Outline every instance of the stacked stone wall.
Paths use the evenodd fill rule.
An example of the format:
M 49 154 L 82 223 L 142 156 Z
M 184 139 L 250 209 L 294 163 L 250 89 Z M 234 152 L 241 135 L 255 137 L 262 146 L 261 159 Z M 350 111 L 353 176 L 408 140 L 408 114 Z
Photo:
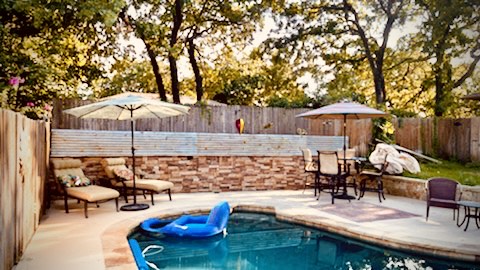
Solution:
M 294 190 L 303 188 L 306 175 L 303 169 L 303 158 L 298 156 L 262 157 L 247 157 L 241 156 L 229 157 L 207 156 L 183 157 L 136 157 L 136 170 L 140 169 L 145 174 L 144 179 L 154 179 L 167 180 L 174 183 L 173 192 L 180 193 L 203 192 L 248 191 L 271 190 Z M 100 162 L 102 158 L 94 157 L 81 158 L 85 175 L 93 180 L 106 184 L 107 177 Z M 132 164 L 132 157 L 123 157 L 127 159 L 127 164 Z

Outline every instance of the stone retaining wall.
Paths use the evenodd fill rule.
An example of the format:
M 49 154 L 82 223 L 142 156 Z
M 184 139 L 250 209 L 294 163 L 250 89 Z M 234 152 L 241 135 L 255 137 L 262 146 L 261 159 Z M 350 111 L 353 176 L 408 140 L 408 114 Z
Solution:
M 311 174 L 305 174 L 303 167 L 303 158 L 298 156 L 276 156 L 254 157 L 236 156 L 228 157 L 206 156 L 179 156 L 175 157 L 136 157 L 136 167 L 146 173 L 145 178 L 167 180 L 174 183 L 173 193 L 208 192 L 278 190 L 292 190 L 303 189 L 306 177 L 310 176 L 309 181 L 313 181 Z M 425 180 L 396 176 L 383 176 L 385 193 L 423 200 L 425 199 Z M 107 177 L 100 163 L 101 158 L 94 157 L 81 158 L 85 175 L 93 180 L 103 182 Z M 462 186 L 462 200 L 480 201 L 480 187 Z M 129 165 L 132 161 L 130 157 L 125 157 Z
M 410 178 L 399 176 L 394 176 L 386 175 L 388 176 L 383 176 L 384 188 L 387 194 L 425 200 L 425 180 L 420 179 Z M 480 186 L 468 186 L 462 185 L 462 194 L 461 199 L 464 200 L 475 201 L 480 202 Z
M 136 169 L 140 168 L 146 174 L 144 178 L 167 180 L 174 183 L 173 193 L 205 192 L 246 191 L 265 190 L 296 190 L 304 187 L 305 175 L 303 165 L 303 157 L 296 156 L 254 157 L 245 157 L 241 156 L 227 157 L 203 156 L 181 156 L 177 157 L 136 157 Z M 89 158 L 81 158 L 85 175 L 93 180 L 103 182 L 107 177 L 100 163 L 102 158 L 87 157 Z M 131 158 L 127 158 L 127 164 L 131 164 Z

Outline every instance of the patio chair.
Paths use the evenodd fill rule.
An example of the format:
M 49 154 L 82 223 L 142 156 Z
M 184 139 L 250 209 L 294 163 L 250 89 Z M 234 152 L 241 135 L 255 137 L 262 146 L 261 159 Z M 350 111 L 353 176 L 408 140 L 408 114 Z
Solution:
M 342 170 L 342 164 L 339 163 L 338 159 L 337 152 L 322 151 L 318 151 L 318 166 L 319 170 L 318 174 L 319 178 L 319 193 L 317 199 L 318 200 L 320 196 L 320 191 L 327 190 L 331 195 L 332 204 L 334 204 L 335 195 L 339 190 L 340 186 L 346 189 L 345 182 L 349 172 Z M 322 182 L 322 178 L 327 181 Z M 346 190 L 343 191 L 346 193 Z
M 352 187 L 354 190 L 355 196 L 357 196 L 357 186 L 358 188 L 357 181 L 356 181 L 360 172 L 360 164 L 356 161 L 357 160 L 347 159 L 356 157 L 356 149 L 354 148 L 348 148 L 350 149 L 346 149 L 345 155 L 347 167 L 348 168 L 343 168 L 343 162 L 341 162 L 342 168 L 342 170 L 347 171 L 348 169 L 349 173 L 349 176 L 347 177 L 347 181 L 346 183 L 347 187 Z M 341 158 L 343 158 L 343 149 L 339 149 L 337 152 L 341 155 Z
M 428 221 L 429 214 L 429 210 L 431 206 L 437 207 L 448 208 L 453 209 L 453 220 L 455 220 L 455 211 L 459 212 L 459 206 L 457 203 L 461 198 L 462 193 L 461 186 L 457 181 L 448 178 L 438 177 L 434 177 L 427 180 L 425 184 L 427 209 L 426 210 L 426 221 Z
M 305 178 L 304 190 L 302 191 L 304 192 L 307 186 L 313 186 L 315 190 L 314 191 L 316 197 L 317 192 L 318 174 L 318 168 L 316 162 L 313 161 L 311 150 L 307 148 L 304 148 L 300 150 L 302 150 L 304 162 L 304 170 L 307 174 Z M 308 183 L 308 178 L 310 174 L 314 174 L 314 183 Z
M 357 200 L 360 200 L 364 195 L 366 191 L 370 191 L 377 192 L 378 194 L 379 201 L 382 202 L 382 197 L 384 201 L 385 199 L 383 185 L 383 180 L 382 178 L 385 171 L 389 164 L 387 160 L 388 155 L 389 154 L 385 155 L 383 163 L 377 164 L 370 164 L 375 167 L 374 170 L 369 169 L 363 170 L 359 173 L 360 183 L 360 194 Z M 375 183 L 367 186 L 367 181 L 373 182 Z M 381 167 L 378 169 L 374 166 Z
M 76 159 L 55 159 L 50 161 L 53 168 L 54 176 L 58 185 L 59 189 L 63 191 L 65 209 L 66 213 L 69 213 L 68 202 L 68 197 L 74 198 L 84 202 L 84 206 L 85 218 L 88 218 L 88 203 L 96 203 L 97 207 L 99 207 L 98 202 L 100 202 L 115 199 L 117 213 L 118 211 L 118 198 L 120 194 L 117 190 L 96 185 L 85 176 L 81 166 L 82 164 L 80 160 Z
M 131 170 L 126 167 L 126 162 L 124 158 L 104 158 L 101 162 L 107 176 L 110 180 L 110 182 L 113 188 L 120 190 L 126 202 L 128 202 L 127 192 L 133 189 L 133 174 Z M 135 182 L 136 190 L 142 191 L 145 197 L 145 193 L 150 193 L 152 205 L 154 205 L 154 193 L 158 194 L 162 192 L 167 192 L 171 202 L 171 190 L 175 185 L 171 182 L 162 180 L 150 179 L 139 179 L 139 177 L 135 176 Z

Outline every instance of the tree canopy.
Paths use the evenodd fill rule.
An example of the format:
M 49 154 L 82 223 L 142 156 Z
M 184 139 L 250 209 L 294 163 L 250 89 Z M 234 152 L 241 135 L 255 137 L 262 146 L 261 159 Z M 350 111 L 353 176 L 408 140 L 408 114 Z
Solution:
M 42 118 L 49 111 L 52 99 L 60 97 L 102 97 L 126 91 L 157 93 L 163 101 L 171 93 L 174 102 L 179 102 L 179 95 L 193 95 L 200 102 L 204 99 L 213 99 L 227 104 L 293 107 L 319 106 L 343 100 L 351 100 L 379 107 L 400 116 L 466 116 L 479 114 L 479 103 L 460 99 L 465 94 L 479 92 L 480 30 L 480 4 L 476 1 L 448 0 L 386 0 L 364 1 L 338 0 L 263 1 L 245 0 L 212 1 L 202 0 L 128 0 L 64 1 L 56 0 L 0 1 L 0 35 L 3 45 L 0 51 L 0 101 L 2 107 L 22 112 L 33 118 Z

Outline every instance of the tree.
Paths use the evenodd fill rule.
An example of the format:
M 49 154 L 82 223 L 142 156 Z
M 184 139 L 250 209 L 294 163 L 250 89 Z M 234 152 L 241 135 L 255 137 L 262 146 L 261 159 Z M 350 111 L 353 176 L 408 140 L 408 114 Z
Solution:
M 104 44 L 108 43 L 107 38 L 111 33 L 110 28 L 114 21 L 121 5 L 121 1 L 50 1 L 46 4 L 42 1 L 1 1 L 0 6 L 0 29 L 2 44 L 0 55 L 0 88 L 2 99 L 2 106 L 17 111 L 23 112 L 32 118 L 42 117 L 41 112 L 54 97 L 61 96 L 78 95 L 77 91 L 81 86 L 87 85 L 101 74 L 101 68 L 98 59 L 109 48 Z M 19 83 L 11 83 L 13 79 Z
M 204 68 L 203 72 L 205 79 L 205 91 L 206 96 L 220 102 L 232 105 L 281 106 L 286 107 L 309 103 L 311 100 L 305 98 L 303 87 L 296 82 L 297 76 L 292 72 L 293 68 L 288 63 L 282 62 L 268 63 L 259 58 L 254 54 L 249 58 L 238 60 L 232 52 L 225 48 L 221 57 L 214 62 L 215 69 Z
M 306 1 L 298 3 L 294 2 L 285 8 L 282 13 L 284 16 L 276 18 L 286 35 L 274 40 L 268 41 L 276 47 L 283 50 L 285 54 L 308 61 L 314 66 L 317 65 L 316 70 L 311 72 L 320 76 L 330 73 L 334 73 L 343 66 L 352 68 L 365 60 L 368 64 L 375 91 L 375 101 L 379 106 L 385 103 L 387 92 L 385 87 L 384 66 L 388 44 L 391 32 L 395 25 L 401 25 L 407 17 L 407 8 L 410 4 L 410 0 L 392 0 L 358 1 L 354 3 L 347 0 L 339 1 L 320 1 L 314 2 Z M 324 60 L 319 62 L 318 58 Z
M 203 80 L 199 63 L 202 59 L 201 54 L 207 50 L 211 50 L 209 45 L 216 44 L 216 47 L 223 46 L 232 46 L 235 44 L 242 46 L 250 39 L 252 34 L 255 29 L 255 24 L 260 21 L 260 16 L 265 7 L 262 3 L 258 4 L 253 1 L 240 1 L 236 0 L 222 1 L 199 0 L 189 2 L 188 8 L 185 9 L 184 32 L 186 32 L 185 43 L 189 59 L 195 79 L 195 86 L 197 101 L 201 101 L 203 94 Z M 208 61 L 206 58 L 202 61 Z
M 480 60 L 480 16 L 480 3 L 476 1 L 450 0 L 417 0 L 417 2 L 423 10 L 425 18 L 419 33 L 423 41 L 423 50 L 433 61 L 431 73 L 429 77 L 424 81 L 425 88 L 431 87 L 435 87 L 435 100 L 434 111 L 436 116 L 443 116 L 447 110 L 452 104 L 452 91 L 465 83 L 468 78 L 472 76 L 477 65 Z M 463 64 L 457 67 L 453 67 L 453 59 L 466 56 L 470 59 L 465 61 Z
M 174 6 L 170 8 L 173 23 L 171 27 L 170 39 L 168 55 L 168 59 L 170 66 L 171 81 L 173 100 L 174 103 L 180 103 L 180 93 L 178 77 L 177 65 L 176 60 L 177 62 L 178 52 L 177 54 L 179 44 L 177 44 L 179 32 L 183 21 L 183 10 L 184 0 L 174 0 Z
M 119 16 L 121 20 L 125 25 L 129 32 L 134 31 L 137 36 L 141 39 L 145 46 L 149 60 L 150 60 L 151 68 L 154 75 L 155 80 L 160 99 L 163 101 L 167 101 L 167 99 L 164 81 L 160 71 L 158 62 L 156 58 L 157 54 L 151 44 L 155 42 L 154 39 L 152 42 L 151 38 L 147 37 L 147 32 L 152 32 L 151 28 L 156 28 L 152 24 L 144 22 L 139 22 L 135 21 L 132 17 L 127 14 L 127 6 L 122 11 Z

